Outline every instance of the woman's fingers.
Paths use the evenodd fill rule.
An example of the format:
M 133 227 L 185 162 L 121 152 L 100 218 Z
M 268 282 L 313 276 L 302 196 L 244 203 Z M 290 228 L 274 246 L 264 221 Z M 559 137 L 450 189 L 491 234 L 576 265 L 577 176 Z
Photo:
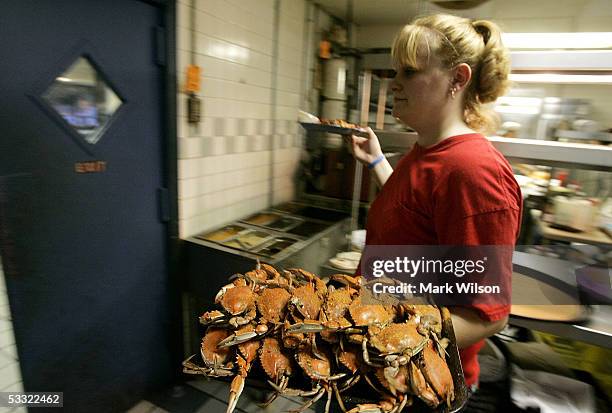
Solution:
M 362 145 L 364 143 L 368 141 L 368 138 L 363 137 L 355 135 L 352 135 L 351 137 L 353 142 L 358 145 Z

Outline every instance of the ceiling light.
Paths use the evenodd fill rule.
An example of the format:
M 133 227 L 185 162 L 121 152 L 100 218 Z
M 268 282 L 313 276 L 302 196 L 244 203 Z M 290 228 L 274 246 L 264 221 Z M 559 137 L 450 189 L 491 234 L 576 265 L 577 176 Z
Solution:
M 503 44 L 511 49 L 603 49 L 612 48 L 612 32 L 577 32 L 573 33 L 502 33 Z
M 533 73 L 528 74 L 518 73 L 510 74 L 509 79 L 512 81 L 522 83 L 552 83 L 575 84 L 612 84 L 612 75 L 592 75 L 570 74 Z
M 529 106 L 540 106 L 542 102 L 542 98 L 532 97 L 503 96 L 497 99 L 496 103 L 503 105 L 508 105 Z
M 530 106 L 497 106 L 493 109 L 498 113 L 513 114 L 518 114 L 535 115 L 540 113 L 540 107 Z

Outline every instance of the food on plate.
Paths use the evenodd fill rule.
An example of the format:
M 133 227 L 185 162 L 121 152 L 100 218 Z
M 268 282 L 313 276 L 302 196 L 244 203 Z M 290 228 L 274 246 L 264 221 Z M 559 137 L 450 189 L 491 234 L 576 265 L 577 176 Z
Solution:
M 321 124 L 328 125 L 336 126 L 344 128 L 357 129 L 361 129 L 360 125 L 356 125 L 341 119 L 330 119 L 320 118 Z

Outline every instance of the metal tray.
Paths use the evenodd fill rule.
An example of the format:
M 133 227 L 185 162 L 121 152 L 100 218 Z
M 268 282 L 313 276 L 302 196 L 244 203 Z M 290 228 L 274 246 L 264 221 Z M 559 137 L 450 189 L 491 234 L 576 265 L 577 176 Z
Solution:
M 250 230 L 243 231 L 239 233 L 235 236 L 228 239 L 220 243 L 222 245 L 228 247 L 246 251 L 251 251 L 257 248 L 262 245 L 268 241 L 272 238 L 272 234 L 262 230 Z M 249 236 L 259 239 L 251 245 L 241 238 L 249 237 Z
M 279 237 L 267 242 L 254 251 L 253 252 L 259 255 L 273 257 L 282 252 L 286 249 L 290 247 L 300 240 L 291 238 L 284 237 Z
M 297 226 L 303 222 L 302 218 L 290 216 L 274 211 L 264 211 L 253 215 L 245 219 L 240 220 L 240 222 L 259 227 L 276 231 L 285 232 Z M 261 217 L 269 217 L 267 220 L 259 219 Z
M 369 137 L 368 133 L 365 129 L 361 128 L 346 128 L 333 125 L 322 124 L 312 123 L 300 122 L 301 125 L 305 130 L 313 132 L 325 132 L 334 134 L 345 135 L 355 135 L 363 137 Z
M 195 235 L 194 237 L 201 240 L 218 243 L 222 243 L 234 237 L 240 233 L 248 229 L 247 227 L 240 225 L 234 224 L 230 224 L 211 231 L 206 231 L 202 233 Z
M 465 381 L 453 327 L 449 311 L 443 307 L 442 312 L 443 325 L 442 329 L 443 337 L 447 337 L 450 341 L 447 351 L 449 355 L 447 362 L 454 381 L 455 398 L 449 409 L 443 402 L 437 409 L 431 409 L 415 396 L 413 405 L 405 407 L 404 412 L 417 413 L 457 413 L 463 410 L 468 401 L 469 393 Z M 376 394 L 363 380 L 343 394 L 343 401 L 347 409 L 352 409 L 358 404 L 378 403 L 377 399 L 364 398 L 363 395 Z M 252 389 L 261 391 L 261 398 L 263 401 L 271 390 L 270 386 L 266 383 L 267 377 L 257 362 L 246 379 L 246 386 Z M 342 412 L 336 401 L 332 398 L 330 413 L 337 413 Z M 307 388 L 308 383 L 302 378 L 303 383 L 293 383 L 291 387 L 302 388 Z M 233 377 L 221 377 L 213 379 L 230 383 Z M 300 376 L 296 375 L 292 380 L 300 380 Z M 319 404 L 324 403 L 319 400 Z M 271 408 L 274 409 L 274 403 Z
M 240 220 L 240 222 L 246 223 L 251 225 L 260 226 L 264 227 L 273 222 L 283 217 L 281 215 L 275 212 L 269 211 L 262 211 Z

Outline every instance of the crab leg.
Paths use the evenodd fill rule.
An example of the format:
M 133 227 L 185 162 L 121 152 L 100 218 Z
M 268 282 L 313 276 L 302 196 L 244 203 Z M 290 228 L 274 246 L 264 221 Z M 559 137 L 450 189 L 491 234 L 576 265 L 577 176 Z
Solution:
M 183 362 L 183 372 L 187 374 L 202 375 L 213 377 L 223 377 L 232 375 L 233 373 L 231 369 L 217 366 L 213 367 L 201 367 L 190 361 L 195 355 L 193 355 Z
M 355 384 L 359 382 L 362 376 L 361 375 L 357 375 L 352 377 L 344 383 L 344 385 L 338 390 L 341 392 L 343 392 L 354 386 Z
M 408 398 L 405 394 L 400 404 L 395 407 L 390 413 L 401 413 L 402 411 L 406 406 L 408 401 Z
M 287 388 L 288 387 L 283 388 L 269 380 L 268 382 L 275 390 L 281 394 L 289 396 L 308 397 L 316 395 L 321 390 L 321 386 L 317 385 L 314 389 L 306 391 L 302 390 Z
M 325 389 L 321 388 L 317 393 L 317 394 L 298 409 L 289 411 L 291 413 L 300 413 L 304 411 L 319 400 L 325 393 Z
M 269 397 L 269 398 L 262 403 L 258 404 L 262 409 L 270 405 L 278 396 L 282 394 L 286 394 L 287 387 L 289 378 L 288 376 L 282 376 L 279 384 L 274 383 L 268 380 L 268 382 L 275 390 Z
M 362 344 L 362 354 L 363 358 L 366 363 L 367 364 L 374 367 L 384 367 L 384 365 L 382 364 L 375 363 L 370 360 L 369 353 L 367 347 L 367 341 L 368 341 L 367 337 L 364 337 L 361 344 Z
M 367 383 L 378 393 L 382 395 L 384 395 L 386 394 L 382 391 L 372 383 L 372 380 L 366 375 L 363 376 Z
M 228 400 L 228 405 L 226 413 L 232 413 L 236 406 L 239 398 L 244 388 L 245 378 L 241 375 L 236 375 L 232 381 L 230 388 L 230 392 Z
M 331 386 L 328 386 L 327 393 L 327 399 L 324 411 L 324 413 L 329 413 L 332 397 L 332 392 L 333 390 Z
M 340 394 L 340 392 L 336 383 L 332 383 L 332 387 L 334 391 L 335 396 L 339 406 L 340 406 L 341 410 L 346 413 L 347 410 L 342 400 L 342 398 Z
M 316 343 L 316 337 L 314 334 L 310 334 L 310 336 L 309 340 L 311 344 L 311 350 L 314 356 L 320 359 L 321 360 L 327 360 L 327 357 L 323 354 L 318 351 Z
M 346 373 L 340 373 L 332 376 L 322 375 L 312 370 L 309 374 L 315 379 L 319 380 L 332 381 L 338 380 L 346 376 L 348 374 Z

